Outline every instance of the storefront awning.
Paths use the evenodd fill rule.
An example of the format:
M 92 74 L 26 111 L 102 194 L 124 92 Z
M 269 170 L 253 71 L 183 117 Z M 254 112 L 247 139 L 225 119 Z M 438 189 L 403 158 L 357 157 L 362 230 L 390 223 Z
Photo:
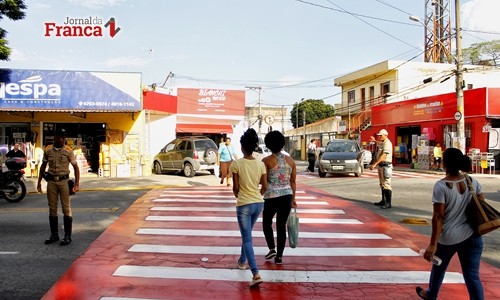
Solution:
M 176 127 L 176 132 L 179 133 L 209 133 L 220 134 L 224 133 L 228 134 L 233 132 L 232 127 L 231 125 L 219 124 L 177 124 Z

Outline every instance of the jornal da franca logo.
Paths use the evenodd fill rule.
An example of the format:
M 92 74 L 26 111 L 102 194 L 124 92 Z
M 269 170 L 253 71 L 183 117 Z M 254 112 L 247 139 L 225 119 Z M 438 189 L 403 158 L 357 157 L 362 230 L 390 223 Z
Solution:
M 116 25 L 117 23 L 114 17 L 109 18 L 109 20 L 104 20 L 98 17 L 90 17 L 85 18 L 78 18 L 66 17 L 63 23 L 49 22 L 44 22 L 44 35 L 47 37 L 102 37 L 108 35 L 112 38 L 122 29 Z

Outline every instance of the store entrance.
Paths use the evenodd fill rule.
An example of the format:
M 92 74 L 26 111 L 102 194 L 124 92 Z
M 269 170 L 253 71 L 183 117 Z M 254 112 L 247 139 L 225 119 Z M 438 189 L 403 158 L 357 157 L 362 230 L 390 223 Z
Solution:
M 79 165 L 80 171 L 82 174 L 90 172 L 97 173 L 99 168 L 99 162 L 100 144 L 106 142 L 106 124 L 102 123 L 44 123 L 43 134 L 43 144 L 46 146 L 53 143 L 53 133 L 56 128 L 64 128 L 67 133 L 66 144 L 74 150 Z
M 412 147 L 415 146 L 416 148 L 417 141 L 412 142 L 412 136 L 419 136 L 421 133 L 421 126 L 404 126 L 402 127 L 397 127 L 397 139 L 394 145 L 394 156 L 396 164 L 410 164 L 412 161 Z

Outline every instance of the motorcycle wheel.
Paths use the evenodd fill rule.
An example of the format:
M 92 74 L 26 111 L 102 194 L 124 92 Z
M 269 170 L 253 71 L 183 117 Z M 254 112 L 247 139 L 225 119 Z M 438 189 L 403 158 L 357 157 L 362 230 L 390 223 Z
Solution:
M 26 193 L 26 187 L 24 183 L 20 180 L 13 180 L 15 181 L 8 182 L 5 187 L 6 188 L 12 188 L 13 190 L 14 191 L 8 193 L 4 193 L 4 198 L 9 202 L 14 203 L 19 202 L 25 197 Z

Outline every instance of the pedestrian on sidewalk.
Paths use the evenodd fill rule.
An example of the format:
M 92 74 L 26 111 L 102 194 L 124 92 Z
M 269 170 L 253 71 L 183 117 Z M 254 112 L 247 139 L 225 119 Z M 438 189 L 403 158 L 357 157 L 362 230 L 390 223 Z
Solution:
M 64 231 L 65 233 L 63 240 L 61 240 L 60 245 L 67 245 L 71 243 L 72 225 L 73 221 L 70 198 L 70 191 L 68 182 L 70 173 L 69 166 L 71 164 L 74 170 L 75 180 L 72 191 L 76 193 L 79 189 L 79 184 L 80 174 L 78 165 L 73 151 L 71 147 L 65 145 L 66 131 L 59 127 L 54 133 L 54 144 L 47 146 L 44 152 L 42 162 L 40 168 L 37 187 L 38 192 L 42 193 L 42 188 L 41 184 L 42 176 L 47 182 L 47 195 L 49 210 L 49 222 L 51 233 L 50 237 L 45 240 L 45 244 L 50 244 L 59 241 L 58 228 L 58 203 L 60 200 L 63 214 Z M 48 164 L 48 173 L 44 173 Z
M 26 159 L 26 157 L 25 153 L 21 150 L 20 149 L 20 143 L 16 142 L 13 149 L 7 152 L 8 153 L 4 156 L 7 158 L 14 158 L 16 157 Z
M 441 168 L 442 152 L 441 144 L 438 142 L 437 142 L 433 150 L 434 162 L 434 167 L 436 171 L 440 171 L 442 170 Z
M 309 164 L 307 169 L 311 172 L 314 172 L 315 164 L 315 162 L 318 156 L 317 151 L 317 147 L 315 141 L 315 139 L 311 139 L 310 143 L 307 150 L 308 162 Z
M 250 287 L 258 287 L 263 281 L 260 275 L 256 261 L 253 247 L 252 234 L 253 227 L 263 209 L 264 201 L 262 197 L 267 187 L 267 182 L 266 169 L 264 163 L 260 160 L 256 160 L 252 155 L 258 144 L 258 137 L 254 129 L 250 128 L 243 135 L 240 140 L 243 157 L 233 162 L 230 170 L 233 177 L 233 193 L 237 199 L 236 206 L 237 218 L 242 240 L 241 254 L 237 264 L 238 268 L 242 270 L 246 269 L 246 261 L 247 261 L 253 275 Z
M 421 299 L 437 299 L 449 263 L 454 255 L 458 253 L 464 279 L 470 299 L 484 300 L 484 294 L 483 288 L 480 278 L 480 263 L 483 247 L 482 237 L 475 231 L 467 220 L 466 210 L 470 201 L 474 201 L 468 188 L 466 178 L 461 172 L 471 172 L 471 159 L 457 148 L 449 148 L 444 151 L 443 162 L 446 176 L 435 183 L 432 198 L 433 205 L 432 230 L 430 241 L 423 255 L 426 260 L 431 261 L 435 255 L 443 261 L 439 266 L 433 264 L 427 290 L 417 285 L 416 292 Z M 484 202 L 484 196 L 482 192 L 480 183 L 470 176 L 475 191 L 479 200 Z
M 263 230 L 269 251 L 265 258 L 270 259 L 274 258 L 276 264 L 282 264 L 282 259 L 286 242 L 286 224 L 291 208 L 297 206 L 295 199 L 296 189 L 296 168 L 295 161 L 289 156 L 282 153 L 282 150 L 285 144 L 285 138 L 281 132 L 277 131 L 271 131 L 265 137 L 264 141 L 267 147 L 273 153 L 262 160 L 266 166 L 268 187 L 264 195 L 263 226 Z M 274 234 L 272 226 L 274 215 L 276 215 L 277 249 L 275 245 Z
M 225 137 L 225 142 L 220 144 L 219 149 L 217 155 L 217 163 L 220 167 L 221 179 L 219 184 L 224 184 L 224 179 L 226 179 L 227 186 L 231 186 L 231 175 L 229 171 L 231 164 L 234 160 L 238 158 L 231 143 L 231 138 Z
M 383 209 L 388 209 L 392 207 L 392 194 L 391 179 L 393 167 L 392 164 L 393 149 L 392 142 L 388 138 L 388 133 L 386 129 L 382 129 L 376 134 L 379 141 L 378 153 L 377 154 L 377 159 L 374 163 L 370 165 L 370 170 L 372 170 L 378 166 L 378 173 L 379 181 L 381 189 L 382 196 L 382 200 L 373 204 Z

